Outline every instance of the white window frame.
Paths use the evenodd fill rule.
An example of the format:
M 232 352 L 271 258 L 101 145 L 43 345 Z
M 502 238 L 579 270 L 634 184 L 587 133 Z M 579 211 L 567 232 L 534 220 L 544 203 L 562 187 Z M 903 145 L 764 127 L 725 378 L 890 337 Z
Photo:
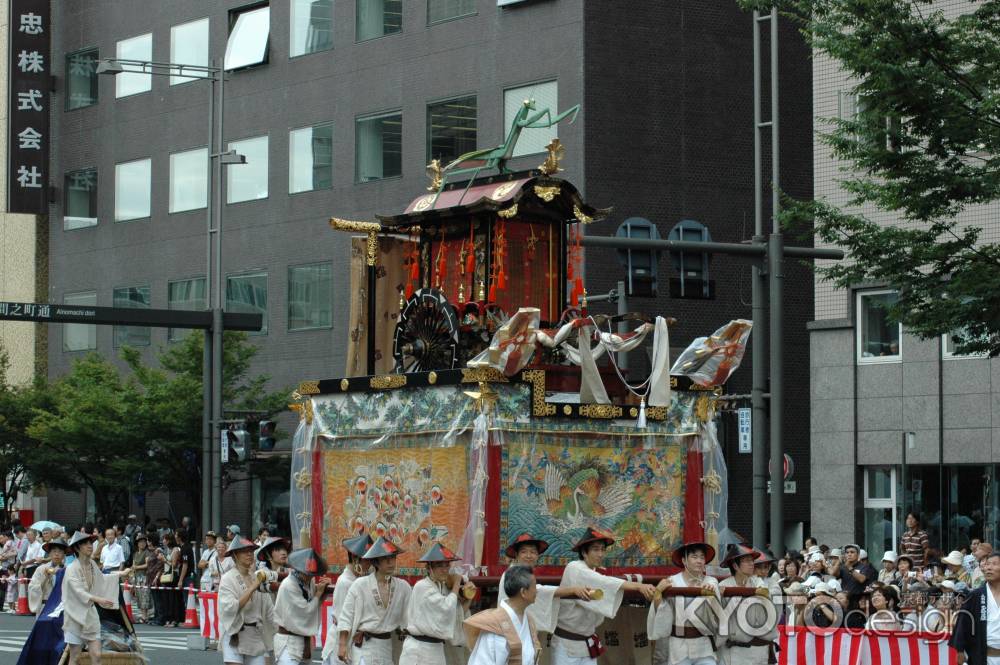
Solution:
M 900 510 L 897 501 L 897 486 L 900 471 L 897 466 L 871 465 L 871 466 L 861 466 L 863 478 L 863 509 L 891 510 L 892 518 L 892 530 L 894 543 L 902 531 L 900 527 Z M 869 483 L 869 472 L 873 470 L 886 470 L 890 471 L 890 496 L 886 498 L 870 498 Z
M 897 323 L 899 330 L 899 353 L 894 356 L 862 356 L 863 345 L 861 316 L 862 308 L 862 298 L 872 296 L 888 294 L 899 294 L 897 289 L 881 289 L 879 290 L 856 291 L 855 312 L 856 346 L 856 360 L 858 364 L 875 364 L 898 363 L 902 362 L 903 352 L 903 329 L 901 323 Z
M 559 112 L 558 106 L 559 94 L 559 82 L 558 78 L 545 79 L 517 84 L 503 87 L 501 93 L 501 102 L 503 106 L 501 142 L 505 141 L 510 131 L 511 126 L 506 115 L 507 93 L 518 90 L 532 88 L 543 85 L 552 84 L 556 85 L 556 108 L 551 108 L 550 112 L 553 116 Z M 550 140 L 559 137 L 559 125 L 553 125 L 548 128 L 524 129 L 519 138 L 519 142 L 532 132 L 551 132 Z M 520 152 L 516 144 L 512 150 L 512 158 L 532 156 L 545 153 L 544 146 L 537 151 L 525 152 Z M 540 109 L 533 109 L 529 114 L 537 113 Z
M 942 335 L 941 342 L 941 349 L 942 359 L 947 360 L 981 360 L 989 357 L 987 353 L 959 354 L 952 352 L 948 350 L 948 341 L 951 335 L 949 332 Z

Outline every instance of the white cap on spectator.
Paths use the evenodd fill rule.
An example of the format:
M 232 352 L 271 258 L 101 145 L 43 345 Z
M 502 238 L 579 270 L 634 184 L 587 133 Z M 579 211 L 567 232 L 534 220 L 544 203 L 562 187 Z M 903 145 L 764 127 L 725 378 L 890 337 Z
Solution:
M 833 548 L 835 549 L 830 550 L 829 555 L 831 557 L 836 557 L 838 558 L 842 557 L 842 553 L 841 549 L 837 548 Z
M 957 565 L 955 566 L 963 565 L 963 554 L 959 551 L 951 551 L 948 556 L 942 559 L 941 562 L 950 565 Z
M 823 554 L 818 551 L 811 554 L 809 558 L 810 563 L 818 561 L 821 562 L 825 561 Z
M 841 583 L 836 579 L 832 578 L 826 582 L 826 583 L 831 593 L 836 593 L 842 591 Z
M 886 551 L 882 559 L 883 562 L 887 561 L 895 564 L 897 560 L 897 556 L 895 551 Z
M 807 554 L 811 555 L 820 551 L 820 549 L 818 545 L 813 545 L 808 548 L 807 553 Z
M 824 582 L 818 582 L 813 588 L 813 593 L 816 595 L 823 594 L 832 596 L 834 592 L 833 592 L 828 584 Z
M 859 559 L 863 560 L 868 559 L 868 554 L 866 550 L 864 549 L 860 549 L 859 552 Z

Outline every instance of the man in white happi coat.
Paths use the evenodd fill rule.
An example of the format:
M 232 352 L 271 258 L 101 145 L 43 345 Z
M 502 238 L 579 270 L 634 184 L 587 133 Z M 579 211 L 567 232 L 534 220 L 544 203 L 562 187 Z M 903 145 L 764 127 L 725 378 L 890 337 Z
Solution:
M 534 623 L 536 630 L 540 632 L 551 633 L 556 629 L 561 598 L 577 598 L 584 601 L 589 601 L 590 597 L 586 587 L 536 585 L 537 593 L 535 600 L 527 610 Z M 548 542 L 534 537 L 529 533 L 522 533 L 509 545 L 505 552 L 506 556 L 514 561 L 512 565 L 522 565 L 534 569 L 540 556 L 548 547 Z M 507 598 L 504 586 L 504 577 L 506 571 L 499 581 L 498 606 Z
M 648 623 L 649 639 L 658 641 L 667 640 L 665 660 L 662 655 L 661 644 L 657 644 L 655 663 L 659 665 L 713 665 L 717 663 L 714 641 L 717 631 L 717 615 L 711 604 L 719 599 L 719 583 L 715 578 L 706 575 L 706 564 L 715 557 L 715 549 L 704 542 L 688 542 L 672 552 L 672 561 L 677 566 L 683 568 L 681 572 L 661 580 L 657 587 L 659 593 L 651 605 Z M 675 596 L 662 598 L 662 592 L 671 587 L 701 588 L 703 595 L 696 597 Z
M 371 537 L 366 533 L 355 537 L 343 540 L 342 545 L 347 552 L 348 562 L 339 576 L 334 587 L 331 610 L 328 623 L 327 637 L 322 650 L 323 665 L 342 665 L 342 661 L 338 658 L 339 634 L 337 629 L 338 619 L 338 614 L 343 606 L 350 588 L 354 581 L 368 573 L 370 563 L 362 558 L 373 543 Z
M 276 626 L 273 622 L 273 610 L 278 590 L 282 581 L 288 577 L 290 570 L 287 566 L 289 554 L 291 550 L 291 541 L 281 537 L 267 537 L 255 552 L 256 565 L 257 569 L 256 575 L 264 580 L 259 589 L 264 595 L 265 612 L 263 616 L 272 618 L 271 622 L 266 633 L 273 636 L 276 631 Z M 273 662 L 274 646 L 273 642 L 265 642 L 270 660 Z
M 417 582 L 413 587 L 406 610 L 406 636 L 398 665 L 446 665 L 445 642 L 459 647 L 466 643 L 462 626 L 464 619 L 469 616 L 468 607 L 476 592 L 475 585 L 464 585 L 462 576 L 448 572 L 451 562 L 460 560 L 454 553 L 439 543 L 435 543 L 418 561 L 427 564 L 427 577 Z
M 723 597 L 724 617 L 728 617 L 724 630 L 720 630 L 720 660 L 727 665 L 768 665 L 773 641 L 776 637 L 777 613 L 762 605 L 771 603 L 765 580 L 755 575 L 755 562 L 761 553 L 743 544 L 730 544 L 721 565 L 730 567 L 732 575 L 720 583 L 721 588 L 743 588 L 753 590 L 756 595 L 745 597 Z M 740 607 L 746 603 L 751 607 Z
M 604 620 L 615 616 L 620 606 L 625 591 L 638 591 L 648 600 L 652 599 L 654 592 L 653 585 L 629 581 L 601 574 L 596 569 L 602 565 L 608 548 L 616 542 L 612 534 L 590 526 L 572 549 L 578 553 L 579 560 L 570 562 L 564 569 L 560 585 L 565 588 L 574 587 L 585 587 L 588 591 L 589 600 L 585 601 L 575 598 L 565 598 L 560 601 L 559 613 L 552 639 L 552 665 L 596 665 L 598 657 L 606 651 L 597 634 L 597 629 Z
M 64 641 L 69 647 L 68 665 L 76 665 L 84 644 L 86 644 L 92 665 L 99 665 L 101 657 L 100 622 L 97 606 L 111 609 L 114 605 L 114 600 L 93 593 L 106 586 L 107 578 L 116 578 L 129 573 L 129 569 L 104 575 L 99 565 L 93 561 L 93 543 L 98 537 L 78 531 L 69 541 L 69 549 L 77 558 L 67 569 L 62 584 L 63 623 Z
M 537 586 L 532 570 L 525 566 L 516 564 L 508 568 L 504 577 L 504 592 L 507 597 L 497 608 L 484 610 L 465 620 L 464 629 L 467 644 L 472 645 L 472 651 L 467 665 L 534 665 L 538 664 L 541 647 L 533 621 L 527 611 L 535 599 Z
M 259 592 L 264 581 L 255 574 L 254 553 L 258 546 L 236 533 L 226 552 L 226 557 L 234 560 L 235 566 L 224 574 L 219 584 L 218 599 L 218 609 L 220 624 L 219 650 L 226 665 L 264 665 L 268 644 L 274 644 L 271 632 L 273 606 L 265 600 L 266 594 Z
M 393 665 L 392 650 L 393 632 L 404 627 L 405 611 L 411 591 L 409 584 L 395 576 L 396 558 L 403 550 L 383 537 L 379 537 L 362 558 L 372 562 L 372 573 L 355 581 L 351 586 L 342 609 L 338 614 L 338 657 L 352 665 Z
M 288 558 L 287 562 L 292 571 L 280 584 L 274 606 L 274 617 L 276 628 L 274 639 L 274 655 L 276 665 L 298 665 L 312 662 L 312 642 L 320 627 L 322 599 L 329 583 L 325 579 L 317 584 L 314 578 L 326 574 L 327 564 L 313 549 L 307 548 L 292 553 Z
M 50 563 L 38 567 L 30 580 L 28 588 L 28 601 L 30 611 L 37 616 L 42 610 L 54 587 L 54 581 L 59 570 L 64 566 L 65 556 L 68 546 L 64 539 L 58 538 L 44 544 L 43 549 L 50 559 Z

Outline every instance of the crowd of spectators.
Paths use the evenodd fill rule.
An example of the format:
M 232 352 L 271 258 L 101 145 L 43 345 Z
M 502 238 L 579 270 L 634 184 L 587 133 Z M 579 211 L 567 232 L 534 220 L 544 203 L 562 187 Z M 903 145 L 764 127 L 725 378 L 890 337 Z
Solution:
M 777 564 L 781 588 L 786 598 L 784 622 L 791 624 L 823 627 L 842 626 L 855 629 L 894 630 L 904 629 L 935 632 L 950 631 L 953 627 L 963 603 L 973 590 L 983 585 L 991 576 L 1000 575 L 1000 566 L 990 544 L 973 538 L 968 549 L 952 551 L 947 554 L 933 548 L 916 515 L 911 512 L 906 519 L 907 529 L 900 539 L 898 550 L 885 552 L 880 561 L 870 561 L 865 549 L 854 543 L 832 548 L 808 537 L 801 550 L 788 552 Z
M 140 523 L 134 514 L 111 525 L 89 523 L 68 527 L 54 527 L 37 530 L 15 523 L 9 531 L 0 531 L 0 611 L 16 613 L 19 594 L 25 593 L 21 580 L 30 579 L 36 568 L 50 561 L 42 545 L 57 538 L 70 539 L 75 531 L 83 531 L 97 536 L 93 556 L 105 573 L 127 569 L 131 570 L 127 578 L 136 622 L 170 627 L 183 624 L 189 587 L 211 592 L 216 589 L 222 576 L 232 565 L 231 559 L 224 557 L 227 545 L 241 531 L 237 525 L 230 525 L 222 538 L 212 531 L 205 532 L 201 543 L 193 539 L 192 521 L 185 516 L 176 528 L 164 519 Z

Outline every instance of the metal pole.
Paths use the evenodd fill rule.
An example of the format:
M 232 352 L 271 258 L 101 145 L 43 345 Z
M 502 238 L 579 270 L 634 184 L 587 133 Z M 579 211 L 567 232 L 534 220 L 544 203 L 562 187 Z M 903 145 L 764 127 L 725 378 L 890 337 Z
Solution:
M 627 314 L 628 310 L 627 298 L 624 281 L 620 280 L 617 283 L 617 314 L 622 315 Z M 620 370 L 624 372 L 628 370 L 628 363 L 627 352 L 623 351 L 618 354 L 617 364 Z M 628 327 L 624 320 L 618 323 L 618 331 L 620 335 L 628 332 Z
M 752 412 L 752 543 L 756 546 L 763 546 L 766 541 L 767 502 L 766 485 L 766 427 L 765 392 L 767 388 L 765 307 L 763 282 L 764 272 L 760 264 L 754 264 L 751 269 L 752 302 L 751 306 L 754 331 L 751 350 L 752 380 L 751 400 Z M 762 172 L 761 137 L 762 124 L 760 78 L 760 14 L 756 9 L 753 13 L 753 36 L 754 152 L 754 245 L 759 246 L 764 243 L 763 230 Z
M 224 190 L 222 161 L 220 156 L 213 160 L 213 173 L 216 183 L 214 202 L 216 206 L 214 237 L 213 286 L 212 371 L 213 464 L 215 469 L 212 478 L 212 521 L 216 528 L 222 528 L 222 471 L 220 438 L 221 434 L 223 376 L 223 324 L 224 296 L 222 276 L 222 219 Z M 224 110 L 224 89 L 225 71 L 221 67 L 218 75 L 219 99 L 215 140 L 217 145 L 213 152 L 220 155 L 224 150 L 223 128 Z
M 770 437 L 772 465 L 771 524 L 771 536 L 772 550 L 779 551 L 784 548 L 783 484 L 784 479 L 783 412 L 783 356 L 782 345 L 783 323 L 783 275 L 784 243 L 780 228 L 779 214 L 780 210 L 778 58 L 778 16 L 776 8 L 772 8 L 770 20 L 771 127 L 772 179 L 772 235 L 768 238 L 769 321 L 770 395 Z
M 770 352 L 770 410 L 771 490 L 770 502 L 771 532 L 770 540 L 772 551 L 779 552 L 784 546 L 783 483 L 784 479 L 783 426 L 783 370 L 782 325 L 783 305 L 782 300 L 783 278 L 782 235 L 776 232 L 768 237 L 768 257 Z
M 213 471 L 212 442 L 212 421 L 211 414 L 212 404 L 211 367 L 212 363 L 211 346 L 211 333 L 206 330 L 203 337 L 203 423 L 201 513 L 201 533 L 219 526 L 211 524 L 211 494 Z M 206 149 L 207 159 L 206 242 L 206 262 L 205 285 L 206 309 L 211 309 L 212 223 L 213 198 L 212 160 L 211 155 L 214 143 L 214 129 L 215 81 L 214 74 L 209 87 L 208 114 L 208 140 Z

